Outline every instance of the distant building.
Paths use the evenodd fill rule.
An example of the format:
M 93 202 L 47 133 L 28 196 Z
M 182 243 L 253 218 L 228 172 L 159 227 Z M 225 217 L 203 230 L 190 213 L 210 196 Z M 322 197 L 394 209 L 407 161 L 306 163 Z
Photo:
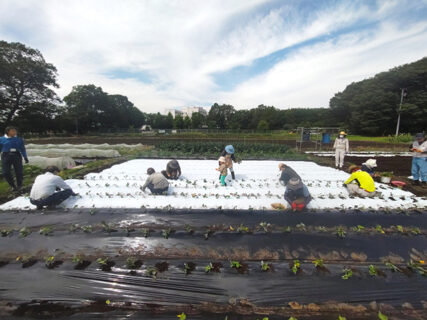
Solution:
M 185 118 L 187 115 L 190 119 L 194 113 L 200 113 L 206 116 L 207 115 L 207 111 L 205 108 L 201 107 L 184 107 L 179 110 L 175 109 L 165 109 L 165 113 L 167 116 L 170 112 L 172 115 L 174 119 L 177 115 L 180 115 Z

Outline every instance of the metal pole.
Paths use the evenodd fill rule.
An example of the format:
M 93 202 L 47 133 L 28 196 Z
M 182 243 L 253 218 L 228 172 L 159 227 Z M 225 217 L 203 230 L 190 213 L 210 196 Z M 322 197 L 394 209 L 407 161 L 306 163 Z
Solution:
M 399 134 L 400 125 L 401 113 L 401 108 L 403 103 L 404 91 L 406 89 L 402 88 L 401 91 L 401 96 L 400 103 L 398 111 L 398 117 L 396 131 L 395 136 L 397 137 Z

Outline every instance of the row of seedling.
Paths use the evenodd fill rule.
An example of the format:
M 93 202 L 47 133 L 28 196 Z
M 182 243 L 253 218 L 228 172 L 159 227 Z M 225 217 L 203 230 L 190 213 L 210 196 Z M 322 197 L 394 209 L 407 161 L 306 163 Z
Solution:
M 366 227 L 362 225 L 358 225 L 351 227 L 340 226 L 336 227 L 316 226 L 306 226 L 303 222 L 299 223 L 294 226 L 277 226 L 266 222 L 262 222 L 252 228 L 243 224 L 236 226 L 214 225 L 205 227 L 202 231 L 203 235 L 207 239 L 216 232 L 229 232 L 245 234 L 249 234 L 257 232 L 265 233 L 280 232 L 284 233 L 299 232 L 310 232 L 335 234 L 338 238 L 345 238 L 349 232 L 355 234 L 371 234 L 390 235 L 397 234 L 409 236 L 411 235 L 415 236 L 427 234 L 418 227 L 397 225 L 387 227 L 383 227 L 379 224 L 374 227 Z M 98 231 L 102 231 L 109 234 L 121 230 L 129 237 L 132 233 L 135 235 L 141 235 L 145 237 L 149 237 L 155 229 L 134 226 L 120 227 L 103 221 L 97 225 L 82 225 L 72 224 L 67 230 L 72 233 L 80 231 L 86 233 L 92 233 Z M 5 228 L 0 230 L 0 236 L 5 237 L 10 236 L 17 232 L 20 237 L 26 237 L 37 230 L 40 235 L 49 236 L 53 235 L 54 229 L 52 226 L 44 226 L 39 229 L 24 227 L 18 230 Z M 160 230 L 163 238 L 168 239 L 176 230 L 169 228 L 165 228 Z M 195 234 L 198 229 L 187 224 L 184 228 L 187 233 L 191 234 Z
M 427 267 L 424 260 L 415 261 L 411 259 L 406 265 L 396 265 L 389 261 L 385 262 L 384 266 L 392 272 L 399 272 L 409 276 L 414 273 L 418 273 L 423 276 L 427 276 Z M 154 278 L 160 273 L 167 271 L 169 266 L 168 262 L 160 262 L 151 267 L 146 267 L 145 274 Z M 135 270 L 140 269 L 144 262 L 136 257 L 127 257 L 124 268 L 131 270 L 131 274 L 136 274 Z M 112 270 L 116 263 L 109 257 L 101 257 L 96 260 L 100 269 L 107 272 Z M 229 266 L 240 274 L 245 274 L 249 272 L 249 267 L 248 263 L 236 260 L 231 260 Z M 91 264 L 91 261 L 80 255 L 77 255 L 72 258 L 75 270 L 83 270 Z M 63 260 L 53 255 L 49 255 L 44 258 L 45 266 L 49 269 L 53 269 L 63 264 Z M 347 280 L 355 276 L 361 276 L 362 274 L 357 268 L 351 267 L 345 267 L 342 271 L 341 279 Z M 295 259 L 289 262 L 289 271 L 295 275 L 303 275 L 304 273 L 300 260 Z M 35 264 L 38 260 L 34 257 L 30 255 L 23 255 L 16 258 L 22 265 L 23 268 L 28 268 Z M 203 267 L 204 273 L 220 272 L 223 267 L 222 262 L 211 262 Z M 331 274 L 323 259 L 317 259 L 312 261 L 314 267 L 317 272 Z M 386 277 L 384 269 L 372 264 L 368 266 L 368 273 L 372 278 L 377 276 Z M 265 261 L 261 261 L 258 270 L 265 272 L 274 272 L 275 268 L 273 263 Z M 186 275 L 190 274 L 197 269 L 195 262 L 187 262 L 183 264 L 183 270 Z

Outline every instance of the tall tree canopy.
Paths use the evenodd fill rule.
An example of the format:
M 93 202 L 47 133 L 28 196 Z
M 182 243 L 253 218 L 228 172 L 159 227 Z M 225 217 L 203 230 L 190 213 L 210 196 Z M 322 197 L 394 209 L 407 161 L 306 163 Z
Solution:
M 90 84 L 91 85 L 82 85 L 74 86 L 70 94 L 65 97 L 66 107 L 65 117 L 76 122 L 80 132 L 97 131 L 107 131 L 121 128 L 124 129 L 131 127 L 138 127 L 145 123 L 144 114 L 129 101 L 127 97 L 120 95 L 110 95 L 103 91 L 101 87 Z
M 37 50 L 26 46 L 20 43 L 0 41 L 0 123 L 4 126 L 11 124 L 17 116 L 21 114 L 30 113 L 31 107 L 35 111 L 42 111 L 38 114 L 43 116 L 43 105 L 55 114 L 54 107 L 58 99 L 51 87 L 59 87 L 56 81 L 57 71 L 53 65 L 45 61 L 41 53 Z
M 351 132 L 362 134 L 375 135 L 380 135 L 391 134 L 395 132 L 402 89 L 406 89 L 406 94 L 403 101 L 401 117 L 402 117 L 401 128 L 401 132 L 411 132 L 422 131 L 427 128 L 427 57 L 413 63 L 400 66 L 392 69 L 386 72 L 379 73 L 372 78 L 368 79 L 348 85 L 344 91 L 336 94 L 330 101 L 331 115 L 336 121 L 350 128 Z

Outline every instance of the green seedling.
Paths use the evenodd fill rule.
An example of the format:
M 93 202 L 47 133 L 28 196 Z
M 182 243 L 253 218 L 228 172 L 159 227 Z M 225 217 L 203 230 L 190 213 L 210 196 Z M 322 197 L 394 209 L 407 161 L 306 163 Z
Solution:
M 84 233 L 91 233 L 92 231 L 93 230 L 91 225 L 86 225 L 88 226 L 82 226 L 81 229 L 82 229 Z
M 13 231 L 12 229 L 3 229 L 0 231 L 1 237 L 5 237 L 11 235 Z
M 126 260 L 126 268 L 129 269 L 139 269 L 140 265 L 141 264 L 139 260 L 133 257 L 128 257 Z
M 378 233 L 383 234 L 385 234 L 385 232 L 382 227 L 381 225 L 376 225 L 375 229 Z
M 396 266 L 390 262 L 386 262 L 385 265 L 388 268 L 392 271 L 395 272 L 401 272 L 401 270 Z
M 241 233 L 249 233 L 249 228 L 246 226 L 242 224 L 240 224 L 240 225 L 237 229 L 238 232 Z
M 53 231 L 52 227 L 48 226 L 44 227 L 43 227 L 39 230 L 39 234 L 46 236 L 49 236 Z
M 263 231 L 267 233 L 268 232 L 270 231 L 271 225 L 271 224 L 266 222 L 262 222 L 258 225 L 262 228 Z
M 353 231 L 358 232 L 363 232 L 365 229 L 365 227 L 361 225 L 356 225 L 358 226 L 353 227 Z
M 36 261 L 33 256 L 29 255 L 25 255 L 21 256 L 18 256 L 15 260 L 21 262 L 23 268 L 28 267 L 34 264 Z
M 102 266 L 106 266 L 108 265 L 110 261 L 108 257 L 106 258 L 99 258 L 96 260 L 99 265 Z
M 296 275 L 301 269 L 300 261 L 299 260 L 295 260 L 294 259 L 293 264 L 291 268 L 292 272 Z
M 397 230 L 401 233 L 404 233 L 405 232 L 403 226 L 402 225 L 398 225 L 396 226 Z
M 374 276 L 378 276 L 378 269 L 373 265 L 369 265 L 369 275 Z
M 287 233 L 291 233 L 292 232 L 292 228 L 289 226 L 284 227 L 282 228 L 282 232 Z
M 347 318 L 340 315 L 339 314 L 338 320 L 347 320 Z
M 69 228 L 69 231 L 73 233 L 77 231 L 79 228 L 80 227 L 76 224 L 71 224 Z
M 115 231 L 112 226 L 108 224 L 104 221 L 101 222 L 101 223 L 103 230 L 104 231 L 108 233 L 109 235 L 110 233 Z
M 336 235 L 340 238 L 345 238 L 346 236 L 346 232 L 342 226 L 339 226 L 336 231 Z
M 418 271 L 419 274 L 423 276 L 427 276 L 427 269 L 423 268 L 424 260 L 419 261 L 421 262 L 416 262 L 411 259 L 407 264 L 408 268 L 414 271 Z
M 298 320 L 298 319 L 292 316 L 287 320 Z
M 324 268 L 324 263 L 323 259 L 317 259 L 313 261 L 314 266 L 317 268 Z
M 230 267 L 233 268 L 237 269 L 241 268 L 241 263 L 237 261 L 230 261 Z
M 54 268 L 56 264 L 56 261 L 55 256 L 46 256 L 44 259 L 46 267 L 50 269 Z
M 421 233 L 421 232 L 420 228 L 416 227 L 412 227 L 411 229 L 410 227 L 410 232 L 415 235 L 420 235 Z
M 162 235 L 164 239 L 168 239 L 171 233 L 172 233 L 172 229 L 170 228 L 162 230 Z
M 146 228 L 145 228 L 141 230 L 142 233 L 145 238 L 148 238 L 150 235 L 150 229 Z
M 261 270 L 263 271 L 267 271 L 271 269 L 271 267 L 269 263 L 262 261 L 261 262 Z
M 205 272 L 208 273 L 212 271 L 213 270 L 213 266 L 212 263 L 209 263 L 205 268 Z
M 177 317 L 181 320 L 186 320 L 187 318 L 186 314 L 182 312 L 181 314 L 177 315 Z
M 300 223 L 296 225 L 297 230 L 302 231 L 304 231 L 305 233 L 306 229 L 306 225 L 304 223 Z
M 190 262 L 188 263 L 184 263 L 184 271 L 185 275 L 189 275 L 191 272 L 195 270 L 196 265 L 194 263 Z
M 150 267 L 146 269 L 145 274 L 148 276 L 152 277 L 154 279 L 158 278 L 157 277 L 158 271 L 155 267 Z
M 72 262 L 77 265 L 78 265 L 82 264 L 84 260 L 83 259 L 80 255 L 76 255 L 72 258 Z
M 381 320 L 388 320 L 388 316 L 387 316 L 382 313 L 381 312 L 380 310 L 378 313 L 378 319 Z
M 192 234 L 194 233 L 194 228 L 187 224 L 186 226 L 185 224 L 185 229 L 187 233 Z
M 347 280 L 353 276 L 353 271 L 350 269 L 347 268 L 343 269 L 343 272 L 342 279 Z
M 23 227 L 21 230 L 20 228 L 19 235 L 22 239 L 23 238 L 27 237 L 30 233 L 31 235 L 31 229 L 30 231 L 27 227 Z
M 319 232 L 326 232 L 327 231 L 326 227 L 322 226 L 319 226 L 315 227 L 315 230 Z

